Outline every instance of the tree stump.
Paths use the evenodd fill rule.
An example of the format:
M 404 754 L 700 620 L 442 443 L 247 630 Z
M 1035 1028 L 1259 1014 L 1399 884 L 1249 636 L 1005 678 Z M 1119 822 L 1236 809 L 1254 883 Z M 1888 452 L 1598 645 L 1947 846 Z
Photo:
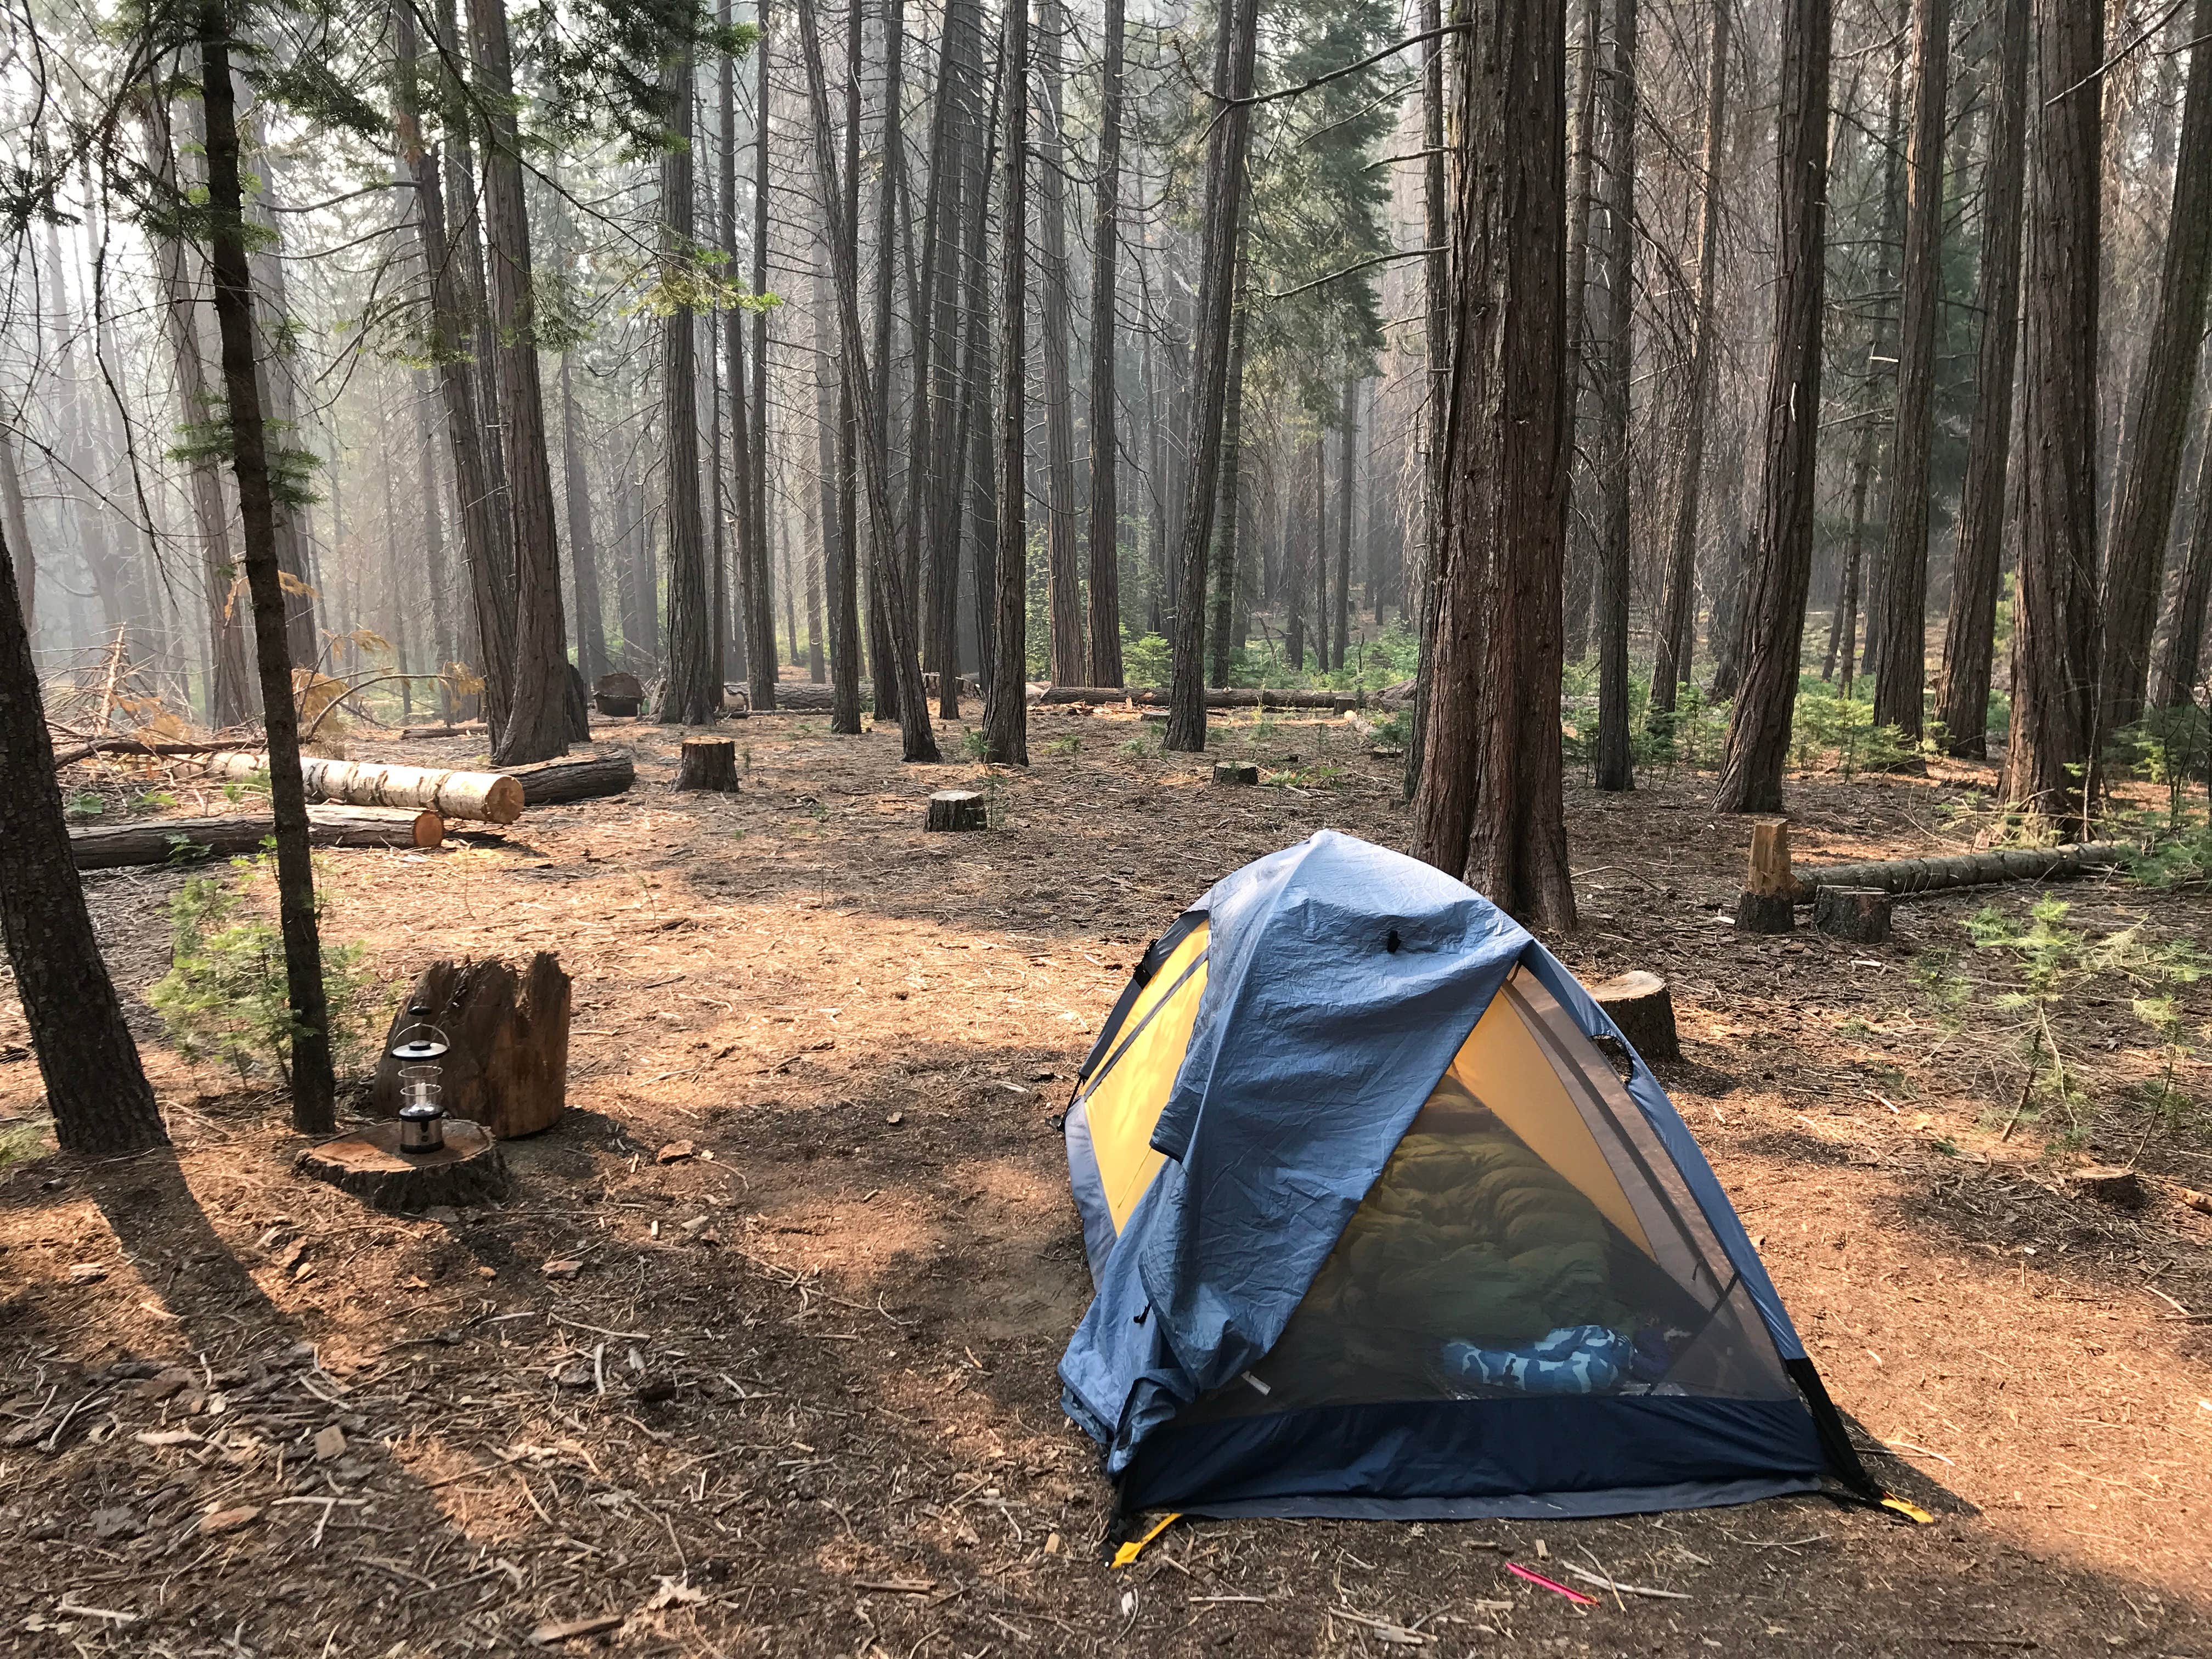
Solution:
M 981 792 L 949 790 L 933 793 L 929 798 L 926 829 L 930 831 L 979 831 L 988 830 L 988 803 Z
M 501 1139 L 538 1133 L 553 1124 L 563 1111 L 571 1004 L 570 980 L 552 955 L 539 951 L 520 975 L 500 960 L 434 963 L 422 974 L 394 1016 L 372 1088 L 372 1107 L 380 1116 L 395 1117 L 401 1104 L 399 1065 L 389 1053 L 399 1028 L 420 1019 L 445 1031 L 451 1048 L 440 1062 L 441 1103 L 450 1117 L 472 1120 Z M 429 1011 L 418 1018 L 407 1011 L 416 1005 Z
M 1256 786 L 1259 781 L 1259 769 L 1256 764 L 1224 762 L 1215 763 L 1212 769 L 1212 782 L 1217 785 L 1242 786 Z
M 1891 936 L 1892 896 L 1877 889 L 1821 886 L 1815 890 L 1814 927 L 1833 937 L 1863 943 L 1880 943 Z
M 1590 994 L 1644 1060 L 1680 1060 L 1680 1051 L 1670 991 L 1666 981 L 1656 974 L 1638 970 L 1626 973 L 1591 988 Z
M 2067 1182 L 2077 1191 L 2117 1208 L 2133 1210 L 2142 1207 L 2147 1197 L 2138 1172 L 2128 1168 L 2097 1165 L 2077 1169 L 2066 1176 Z
M 434 1153 L 406 1153 L 398 1150 L 399 1125 L 396 1121 L 380 1122 L 303 1150 L 295 1162 L 299 1172 L 326 1182 L 386 1212 L 417 1212 L 436 1206 L 489 1203 L 504 1196 L 508 1189 L 508 1174 L 495 1136 L 479 1123 L 447 1117 L 443 1125 L 445 1146 Z
M 643 688 L 637 677 L 629 672 L 617 671 L 601 677 L 594 683 L 593 701 L 600 714 L 614 716 L 634 716 L 637 714 L 643 696 Z
M 707 790 L 727 793 L 739 789 L 734 741 L 726 738 L 685 738 L 681 744 L 679 770 L 675 787 L 678 790 Z
M 1788 820 L 1777 818 L 1753 824 L 1748 856 L 1746 885 L 1737 905 L 1736 925 L 1740 930 L 1762 933 L 1780 933 L 1795 929 L 1794 905 L 1801 899 L 1800 885 L 1790 868 Z

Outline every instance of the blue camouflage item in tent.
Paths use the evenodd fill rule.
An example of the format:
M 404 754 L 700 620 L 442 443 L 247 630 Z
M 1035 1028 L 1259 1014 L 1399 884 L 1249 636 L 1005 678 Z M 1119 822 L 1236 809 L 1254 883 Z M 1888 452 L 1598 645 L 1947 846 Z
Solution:
M 1060 1362 L 1064 1407 L 1102 1446 L 1121 1500 L 1215 1513 L 1376 1515 L 1590 1514 L 1724 1502 L 1817 1487 L 1824 1473 L 1864 1497 L 1877 1498 L 1731 1205 L 1657 1081 L 1573 976 L 1523 929 L 1463 884 L 1403 855 L 1328 830 L 1229 875 L 1200 898 L 1171 940 L 1204 920 L 1206 977 L 1188 1042 L 1150 1138 L 1164 1161 L 1115 1234 L 1082 1099 L 1068 1116 L 1069 1157 L 1097 1293 Z M 1559 1321 L 1514 1342 L 1439 1344 L 1436 1375 L 1469 1383 L 1290 1409 L 1235 1389 L 1226 1409 L 1216 1390 L 1255 1377 L 1483 1014 L 1517 969 L 1516 1006 L 1548 1001 L 1555 1046 L 1609 1037 L 1633 1060 L 1626 1077 L 1586 1085 L 1584 1113 L 1612 1125 L 1604 1156 L 1638 1193 L 1638 1217 L 1666 1218 L 1698 1255 L 1706 1332 L 1739 1331 L 1766 1353 L 1757 1387 L 1697 1390 L 1662 1381 L 1670 1350 L 1655 1332 Z M 1091 1083 L 1133 998 L 1127 995 L 1084 1072 Z M 1132 996 L 1159 964 L 1155 952 L 1135 978 Z

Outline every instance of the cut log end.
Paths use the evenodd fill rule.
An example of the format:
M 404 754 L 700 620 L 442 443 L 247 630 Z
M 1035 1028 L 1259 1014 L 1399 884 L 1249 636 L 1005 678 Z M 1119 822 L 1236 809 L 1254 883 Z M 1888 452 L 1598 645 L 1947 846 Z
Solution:
M 1766 934 L 1788 933 L 1795 928 L 1794 904 L 1788 895 L 1756 893 L 1747 889 L 1740 895 L 1735 913 L 1735 926 L 1740 931 Z
M 1590 989 L 1591 995 L 1638 1053 L 1646 1060 L 1680 1059 L 1680 1049 L 1670 991 L 1666 980 L 1654 973 L 1631 970 Z
M 1814 926 L 1822 933 L 1859 943 L 1879 943 L 1891 937 L 1893 902 L 1890 894 L 1877 889 L 1821 886 L 1815 890 Z
M 678 775 L 674 787 L 679 790 L 702 790 L 729 793 L 739 790 L 734 743 L 732 739 L 701 737 L 684 738 L 681 746 Z
M 441 1206 L 457 1206 L 496 1201 L 508 1192 L 508 1174 L 496 1140 L 484 1127 L 464 1119 L 447 1119 L 443 1126 L 445 1146 L 436 1153 L 410 1154 L 398 1151 L 399 1124 L 385 1121 L 304 1150 L 296 1160 L 299 1172 L 332 1184 L 382 1210 L 414 1213 Z
M 2129 1210 L 2140 1209 L 2147 1200 L 2144 1184 L 2136 1170 L 2122 1167 L 2098 1165 L 2075 1170 L 2065 1178 L 2075 1190 L 2112 1207 Z
M 947 790 L 934 793 L 929 797 L 926 829 L 930 831 L 981 831 L 988 829 L 987 799 L 979 792 Z
M 1212 782 L 1217 785 L 1233 786 L 1256 786 L 1259 781 L 1259 769 L 1256 764 L 1224 762 L 1216 763 L 1212 769 Z

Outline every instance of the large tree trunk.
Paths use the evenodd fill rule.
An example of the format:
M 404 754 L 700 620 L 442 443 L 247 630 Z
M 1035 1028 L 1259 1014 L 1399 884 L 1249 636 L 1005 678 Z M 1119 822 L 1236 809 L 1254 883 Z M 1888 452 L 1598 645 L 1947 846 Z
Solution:
M 1525 925 L 1561 930 L 1577 923 L 1563 817 L 1559 716 L 1562 635 L 1561 597 L 1567 507 L 1565 112 L 1565 0 L 1473 0 L 1481 49 L 1461 54 L 1463 121 L 1454 264 L 1457 280 L 1443 517 L 1443 561 L 1425 763 L 1413 810 L 1413 851 L 1446 872 L 1460 874 Z
M 773 561 L 769 541 L 768 440 L 769 425 L 767 312 L 763 309 L 752 313 L 752 409 L 741 441 L 750 439 L 752 486 L 750 507 L 757 583 L 747 619 L 749 688 L 752 709 L 765 711 L 775 708 L 778 659 L 775 637 Z M 755 46 L 757 73 L 754 102 L 757 151 L 753 192 L 752 293 L 763 299 L 769 293 L 770 173 L 770 8 L 768 0 L 756 0 L 756 17 L 760 33 Z M 737 397 L 748 395 L 741 379 L 734 388 Z
M 913 324 L 914 362 L 906 481 L 906 567 L 920 577 L 921 641 L 925 670 L 938 676 L 940 716 L 957 719 L 957 602 L 958 571 L 952 461 L 957 453 L 957 283 L 945 227 L 958 221 L 964 173 L 960 153 L 965 137 L 960 48 L 963 21 L 958 6 L 948 6 L 940 27 L 935 104 L 932 122 L 920 270 L 915 282 L 916 311 Z
M 0 525 L 0 924 L 59 1144 L 64 1150 L 105 1158 L 165 1143 L 167 1137 L 114 988 L 104 963 L 74 863 L 15 562 L 30 563 L 29 546 L 9 543 L 19 526 L 12 513 Z
M 1181 573 L 1171 653 L 1175 701 L 1170 711 L 1164 746 L 1176 751 L 1203 752 L 1206 742 L 1204 635 L 1206 569 L 1222 454 L 1223 425 L 1237 245 L 1241 235 L 1243 197 L 1250 115 L 1244 100 L 1251 93 L 1256 45 L 1257 0 L 1223 0 L 1216 43 L 1213 94 L 1222 102 L 1209 143 L 1202 234 L 1203 250 L 1193 354 L 1191 453 L 1177 563 Z
M 1984 757 L 2005 516 L 2019 326 L 2021 224 L 2028 72 L 2032 52 L 2029 0 L 2000 0 L 1999 68 L 1984 173 L 1978 302 L 1983 318 L 1977 365 L 1978 398 L 1966 458 L 1936 714 L 1950 754 L 1979 759 Z
M 766 595 L 771 563 L 761 530 L 763 520 L 755 497 L 766 485 L 755 464 L 750 403 L 744 346 L 745 311 L 732 305 L 721 312 L 720 320 L 726 368 L 730 472 L 733 493 L 728 516 L 733 532 L 736 614 L 733 625 L 746 673 L 750 707 L 764 709 L 774 708 L 777 660 L 772 605 Z M 725 52 L 719 64 L 720 125 L 718 228 L 726 279 L 734 282 L 739 270 L 737 240 L 738 217 L 735 58 Z M 721 0 L 720 21 L 728 27 L 733 16 L 731 0 Z M 766 127 L 765 106 L 757 106 L 756 119 Z M 717 452 L 713 465 L 719 477 L 723 460 Z M 764 34 L 755 50 L 765 52 Z
M 2101 593 L 2103 626 L 2101 732 L 2108 733 L 2141 717 L 2165 561 L 2203 333 L 2208 282 L 2212 276 L 2212 0 L 2197 0 L 2191 28 L 2191 64 L 2155 315 L 2144 351 L 2129 432 L 2114 491 Z
M 714 628 L 702 523 L 698 453 L 696 320 L 691 306 L 675 302 L 662 319 L 660 357 L 668 556 L 667 663 L 654 717 L 662 723 L 702 726 L 714 719 L 720 683 L 714 665 Z M 693 260 L 695 180 L 692 155 L 693 48 L 688 31 L 670 44 L 661 84 L 665 144 L 660 160 L 661 271 L 665 289 L 680 295 L 689 284 Z
M 188 467 L 195 525 L 200 544 L 204 605 L 210 646 L 207 706 L 211 726 L 236 725 L 249 717 L 251 683 L 243 606 L 232 603 L 235 574 L 228 527 L 228 512 L 216 459 L 196 447 Z M 184 240 L 176 234 L 161 234 L 155 240 L 164 323 L 185 423 L 203 428 L 216 417 L 207 382 Z M 174 196 L 180 189 L 165 100 L 149 98 L 145 114 L 146 136 L 158 189 Z
M 2195 496 L 2196 521 L 2169 615 L 2166 632 L 2157 658 L 2151 689 L 2152 705 L 2160 708 L 2174 708 L 2193 702 L 2202 685 L 2201 667 L 2209 606 L 2212 605 L 2212 441 L 2203 444 Z
M 565 754 L 571 736 L 567 655 L 556 514 L 550 481 L 538 368 L 533 272 L 505 0 L 470 0 L 471 53 L 484 122 L 483 194 L 490 302 L 504 436 L 516 611 L 514 700 L 507 723 L 495 734 L 494 757 L 501 764 L 521 763 Z
M 1224 454 L 1218 502 L 1214 572 L 1211 684 L 1227 686 L 1231 652 L 1238 546 L 1245 349 L 1250 297 L 1247 290 L 1249 252 L 1240 245 L 1237 283 L 1224 400 Z
M 885 57 L 878 156 L 880 168 L 875 204 L 877 212 L 872 337 L 873 339 L 874 430 L 868 435 L 877 454 L 883 458 L 889 479 L 890 405 L 895 398 L 896 383 L 891 349 L 898 238 L 896 203 L 903 177 L 903 121 L 901 109 L 904 52 L 904 0 L 881 0 L 882 37 Z M 912 604 L 917 574 L 913 562 L 906 561 L 893 527 L 896 520 L 887 517 L 880 527 L 871 521 L 867 542 L 870 559 L 869 603 L 878 719 L 899 719 L 902 676 L 895 672 L 890 656 L 896 636 L 888 612 L 892 591 L 903 592 L 910 597 L 902 619 L 906 638 L 915 639 L 919 624 L 919 609 Z M 854 166 L 852 223 L 857 228 L 858 174 L 848 133 L 848 163 Z M 902 583 L 896 591 L 885 581 L 884 566 L 900 562 Z M 858 51 L 851 71 L 857 79 Z
M 1789 749 L 1810 569 L 1819 424 L 1832 12 L 1829 0 L 1783 0 L 1783 43 L 1778 118 L 1775 321 L 1765 411 L 1764 471 L 1759 520 L 1746 577 L 1741 671 L 1716 800 L 1723 811 L 1779 811 L 1782 775 Z
M 1594 781 L 1600 791 L 1630 791 L 1634 782 L 1630 734 L 1628 644 L 1632 505 L 1628 441 L 1633 357 L 1638 18 L 1637 0 L 1613 0 L 1613 41 L 1608 92 L 1605 263 L 1607 298 L 1606 331 L 1600 358 L 1595 465 L 1600 483 L 1595 614 L 1599 673 L 1598 724 L 1594 754 Z
M 1682 429 L 1670 495 L 1671 530 L 1650 696 L 1650 708 L 1670 714 L 1676 708 L 1679 684 L 1688 678 L 1695 629 L 1696 552 L 1708 412 L 1711 400 L 1717 311 L 1718 239 L 1730 32 L 1735 0 L 1715 0 L 1711 27 L 1698 236 L 1699 253 L 1691 360 L 1688 367 Z
M 396 3 L 392 10 L 396 57 L 396 122 L 398 150 L 414 180 L 420 256 L 428 275 L 430 301 L 426 343 L 438 375 L 451 453 L 464 564 L 467 569 L 485 719 L 495 733 L 504 730 L 512 705 L 514 635 L 511 561 L 507 559 L 483 443 L 477 384 L 468 344 L 471 299 L 465 289 L 463 243 L 449 234 L 440 158 L 425 148 L 420 130 L 416 19 L 411 4 Z M 447 74 L 448 58 L 434 72 Z M 456 211 L 470 211 L 465 203 L 455 203 Z
M 1571 145 L 1568 237 L 1566 259 L 1566 307 L 1569 372 L 1566 447 L 1572 492 L 1583 390 L 1590 377 L 1589 260 L 1592 228 L 1598 193 L 1595 185 L 1600 86 L 1609 77 L 1601 63 L 1601 0 L 1579 0 L 1577 55 L 1580 66 Z M 1572 512 L 1571 493 L 1570 535 L 1563 599 L 1566 659 L 1579 662 L 1587 656 L 1595 576 L 1595 550 L 1581 519 Z
M 1878 574 L 1879 592 L 1869 609 L 1879 633 L 1869 638 L 1869 665 L 1876 678 L 1873 717 L 1877 726 L 1894 726 L 1906 741 L 1917 744 L 1923 732 L 1929 459 L 1942 273 L 1942 218 L 1949 43 L 1950 0 L 1913 0 L 1914 93 L 1907 149 L 1902 305 L 1886 544 Z
M 228 53 L 234 27 L 225 0 L 203 0 L 198 20 L 206 129 L 208 210 L 222 374 L 269 756 L 280 919 L 292 1028 L 291 1045 L 292 1122 L 302 1133 L 329 1133 L 334 1126 L 334 1085 L 289 652 L 286 632 L 286 605 L 276 550 L 277 503 L 274 495 L 260 396 L 257 337 L 240 179 L 239 137 Z
M 1050 674 L 1055 679 L 1075 679 L 1089 668 L 1083 640 L 1082 557 L 1077 537 L 1073 411 L 1069 357 L 1073 340 L 1066 224 L 1063 40 L 1066 17 L 1058 0 L 1039 0 L 1036 28 L 1037 79 L 1041 90 L 1038 184 L 1039 256 L 1047 451 L 1047 556 Z
M 915 649 L 906 575 L 896 554 L 887 454 L 876 438 L 887 428 L 878 415 L 879 387 L 866 360 L 859 301 L 856 236 L 849 213 L 832 239 L 833 266 L 846 383 L 852 392 L 872 544 L 886 555 L 878 561 L 890 641 L 888 666 L 898 679 L 897 708 L 905 761 L 933 763 L 939 758 Z M 825 201 L 843 204 L 840 171 L 831 149 L 828 100 L 813 9 L 816 0 L 799 0 L 798 9 L 818 157 L 823 161 Z
M 993 412 L 997 406 L 989 313 L 990 275 L 988 225 L 992 178 L 997 167 L 1004 87 L 1005 38 L 1001 36 L 994 58 L 990 92 L 984 104 L 982 143 L 969 144 L 969 209 L 964 234 L 963 301 L 965 325 L 962 352 L 962 453 L 957 466 L 962 488 L 968 496 L 969 531 L 963 537 L 973 607 L 979 680 L 983 690 L 988 739 L 995 744 L 1000 735 L 990 724 L 997 675 L 996 622 L 999 520 L 996 475 L 1002 434 L 994 430 Z M 980 5 L 972 36 L 977 58 L 974 82 L 981 88 L 982 27 Z M 1013 748 L 1023 748 L 1026 713 L 1014 731 Z M 1018 690 L 1022 683 L 1018 662 L 1013 684 Z
M 562 408 L 564 482 L 577 619 L 579 668 L 588 685 L 612 670 L 605 639 L 596 537 L 587 473 L 579 430 L 581 414 L 573 395 L 571 354 L 564 349 L 560 361 L 560 393 Z
M 1006 9 L 1001 73 L 1006 158 L 1000 211 L 1001 247 L 998 343 L 998 439 L 995 447 L 996 534 L 991 591 L 994 596 L 986 678 L 986 758 L 997 764 L 1027 765 L 1026 737 L 1026 345 L 1030 39 L 1028 0 L 1012 0 Z
M 1119 301 L 1117 281 L 1125 19 L 1125 0 L 1104 0 L 1098 169 L 1094 224 L 1090 376 L 1089 661 L 1091 680 L 1101 685 L 1120 685 L 1123 681 L 1119 588 L 1119 515 L 1115 307 Z M 1217 676 L 1223 658 L 1216 643 Z
M 15 566 L 16 598 L 27 637 L 35 636 L 36 572 L 30 545 L 27 512 L 15 442 L 11 434 L 0 429 L 0 533 L 20 551 Z
M 1402 789 L 1409 802 L 1416 791 L 1425 756 L 1426 720 L 1433 670 L 1437 591 L 1442 576 L 1441 540 L 1443 441 L 1451 349 L 1448 306 L 1449 264 L 1444 138 L 1444 103 L 1439 0 L 1419 0 L 1419 27 L 1431 37 L 1422 46 L 1423 203 L 1426 255 L 1423 262 L 1424 348 L 1427 373 L 1420 404 L 1420 541 L 1407 595 L 1419 638 L 1415 696 Z
M 2002 798 L 2070 840 L 2082 832 L 2095 788 L 2096 704 L 2095 481 L 2104 9 L 2069 0 L 2035 0 L 2041 94 L 2034 120 L 2033 188 L 2028 210 L 2024 352 L 2026 471 L 2014 634 L 2014 699 Z
M 1339 476 L 1336 558 L 1337 574 L 1330 667 L 1340 672 L 1344 668 L 1351 611 L 1349 600 L 1352 562 L 1352 539 L 1357 433 L 1356 377 L 1347 369 L 1343 386 Z

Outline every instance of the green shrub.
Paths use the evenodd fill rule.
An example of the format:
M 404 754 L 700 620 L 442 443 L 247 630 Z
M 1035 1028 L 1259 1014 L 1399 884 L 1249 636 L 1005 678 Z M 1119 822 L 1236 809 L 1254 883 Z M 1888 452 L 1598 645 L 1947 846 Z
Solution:
M 272 1073 L 289 1083 L 289 1064 L 295 1027 L 289 1004 L 283 945 L 278 927 L 252 901 L 266 860 L 232 860 L 232 874 L 191 877 L 169 903 L 173 958 L 168 972 L 149 989 L 148 998 L 175 1048 L 189 1059 L 214 1060 L 234 1066 L 241 1079 Z M 325 943 L 321 957 L 333 1062 L 342 1073 L 360 1062 L 385 1000 L 383 987 L 363 965 L 364 946 Z

